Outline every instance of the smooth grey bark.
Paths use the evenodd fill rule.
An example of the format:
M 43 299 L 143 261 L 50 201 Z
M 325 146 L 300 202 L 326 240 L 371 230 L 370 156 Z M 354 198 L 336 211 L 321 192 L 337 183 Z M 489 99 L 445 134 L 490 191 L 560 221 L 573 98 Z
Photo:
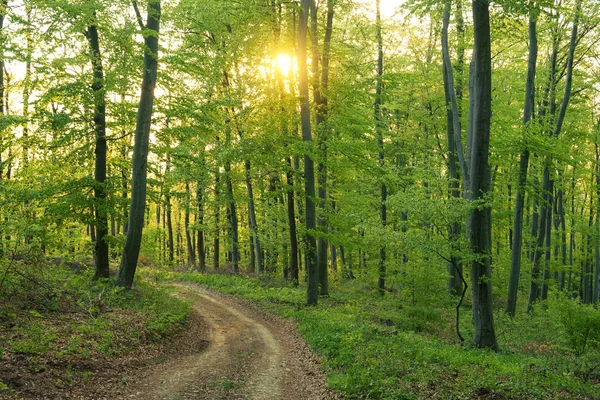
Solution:
M 172 220 L 172 208 L 170 192 L 170 188 L 165 184 L 163 187 L 165 192 L 164 195 L 165 199 L 166 221 L 167 234 L 168 261 L 173 265 L 175 251 L 174 234 Z M 167 155 L 165 174 L 168 177 L 170 170 L 170 157 Z
M 323 45 L 321 79 L 319 86 L 318 79 L 314 78 L 317 83 L 315 93 L 317 136 L 317 147 L 319 151 L 319 161 L 317 165 L 318 197 L 318 213 L 317 226 L 320 233 L 317 243 L 317 260 L 319 272 L 320 295 L 329 295 L 327 256 L 328 243 L 324 235 L 328 230 L 328 225 L 326 215 L 327 193 L 326 187 L 327 183 L 327 142 L 328 130 L 327 126 L 329 75 L 330 54 L 334 11 L 334 0 L 327 0 L 327 15 L 325 33 Z M 317 12 L 313 2 L 311 13 L 311 26 L 314 54 L 317 54 L 318 47 L 317 38 Z M 313 62 L 313 75 L 318 77 L 318 62 Z M 313 57 L 313 60 L 318 60 L 318 57 Z
M 107 195 L 105 185 L 107 174 L 107 152 L 106 129 L 106 108 L 104 74 L 98 34 L 96 14 L 95 10 L 92 14 L 92 20 L 85 33 L 90 48 L 93 77 L 92 90 L 94 94 L 94 116 L 95 148 L 94 191 L 95 205 L 94 209 L 96 233 L 94 243 L 95 270 L 93 279 L 109 278 L 109 247 L 105 239 L 108 234 L 108 220 L 106 199 Z
M 245 166 L 245 178 L 247 190 L 248 204 L 248 221 L 252 239 L 252 243 L 254 251 L 254 258 L 256 265 L 256 271 L 259 276 L 264 272 L 264 265 L 263 252 L 258 233 L 258 228 L 256 218 L 255 204 L 251 176 L 251 164 L 249 160 L 246 160 L 244 164 Z
M 442 35 L 442 50 L 444 77 L 448 83 L 445 86 L 451 114 L 451 124 L 455 151 L 461 170 L 463 183 L 463 187 L 470 188 L 470 178 L 469 168 L 465 155 L 462 142 L 462 133 L 460 121 L 460 113 L 455 88 L 455 82 L 454 75 L 449 53 L 448 36 L 448 29 L 450 14 L 450 1 L 447 0 L 444 11 Z
M 532 310 L 533 304 L 538 300 L 542 294 L 539 281 L 541 268 L 540 263 L 541 258 L 544 253 L 545 238 L 546 234 L 550 235 L 550 229 L 545 229 L 546 225 L 547 209 L 553 207 L 548 201 L 551 197 L 551 193 L 553 182 L 550 176 L 550 171 L 551 157 L 547 155 L 544 162 L 544 178 L 542 188 L 542 195 L 543 199 L 540 205 L 540 222 L 533 261 L 531 282 L 528 303 L 528 312 Z M 571 96 L 574 56 L 577 40 L 578 33 L 579 17 L 581 2 L 578 1 L 576 7 L 567 59 L 565 87 L 563 97 L 553 130 L 549 133 L 551 137 L 558 137 L 561 132 L 566 112 Z M 554 91 L 556 79 L 555 75 L 557 47 L 555 43 L 551 59 L 551 71 L 548 84 L 550 108 L 550 115 L 554 114 L 555 106 L 555 96 Z
M 290 278 L 294 285 L 297 286 L 299 282 L 299 272 L 298 249 L 298 245 L 295 210 L 294 187 L 293 173 L 294 171 L 291 158 L 287 157 L 288 170 L 286 172 L 286 182 L 288 187 L 287 192 L 287 209 L 290 245 Z
M 589 214 L 588 225 L 590 233 L 586 234 L 587 240 L 587 248 L 582 248 L 582 273 L 581 278 L 582 282 L 581 287 L 581 299 L 584 304 L 591 304 L 593 296 L 592 273 L 593 267 L 593 263 L 591 259 L 591 254 L 593 246 L 592 234 L 594 218 L 594 200 L 592 195 L 590 195 Z M 595 179 L 592 173 L 591 183 L 593 184 Z
M 316 256 L 316 209 L 314 201 L 315 195 L 315 175 L 314 162 L 312 158 L 312 139 L 308 83 L 307 50 L 308 17 L 312 0 L 301 0 L 301 8 L 298 27 L 298 51 L 297 51 L 300 106 L 300 113 L 302 137 L 307 149 L 304 155 L 305 212 L 306 236 L 305 241 L 306 245 L 305 256 L 308 282 L 307 289 L 307 304 L 312 305 L 318 304 L 318 284 L 319 280 Z
M 214 216 L 215 220 L 215 235 L 213 239 L 213 267 L 216 271 L 219 267 L 220 261 L 220 207 L 219 203 L 220 199 L 220 173 L 217 169 L 215 172 L 215 214 Z
M 447 135 L 447 143 L 448 149 L 447 163 L 449 178 L 449 196 L 456 198 L 460 198 L 460 184 L 459 165 L 462 171 L 463 187 L 468 188 L 468 169 L 464 155 L 462 144 L 460 120 L 460 112 L 455 88 L 454 75 L 449 53 L 448 34 L 451 1 L 446 0 L 443 17 L 442 38 L 443 76 L 446 105 Z M 457 243 L 461 235 L 461 224 L 456 221 L 449 225 L 449 238 L 451 242 L 452 250 L 448 264 L 448 270 L 450 277 L 448 284 L 449 294 L 457 296 L 461 295 L 463 291 L 462 261 L 458 254 Z M 406 217 L 403 212 L 402 218 Z
M 196 263 L 196 257 L 194 249 L 192 237 L 192 233 L 190 229 L 190 205 L 191 201 L 190 186 L 187 181 L 185 185 L 186 195 L 186 199 L 184 217 L 184 228 L 186 239 L 187 257 L 187 261 L 188 267 L 195 267 Z
M 559 288 L 560 292 L 564 291 L 565 286 L 566 274 L 566 270 L 568 266 L 567 259 L 567 240 L 566 221 L 564 209 L 564 193 L 562 189 L 559 189 L 557 196 L 557 213 L 558 213 L 561 232 L 561 261 L 563 269 L 561 271 Z
M 197 184 L 196 192 L 197 210 L 197 222 L 199 227 L 196 239 L 198 240 L 196 245 L 197 249 L 198 269 L 203 273 L 206 269 L 206 254 L 205 245 L 204 210 L 204 189 L 203 182 L 199 181 Z M 202 167 L 206 167 L 205 166 L 203 161 Z
M 378 164 L 381 170 L 382 176 L 385 164 L 383 132 L 384 126 L 382 113 L 383 79 L 383 51 L 382 28 L 380 8 L 380 0 L 376 0 L 376 30 L 377 50 L 378 54 L 377 63 L 376 89 L 374 105 L 374 116 L 378 148 Z M 385 289 L 386 271 L 386 250 L 384 245 L 382 244 L 379 251 L 378 275 L 378 290 L 382 295 Z M 386 206 L 387 198 L 387 187 L 385 181 L 382 180 L 380 190 L 380 219 L 383 230 L 387 223 L 387 210 Z
M 523 149 L 520 157 L 519 166 L 518 183 L 515 203 L 513 229 L 511 263 L 506 311 L 511 318 L 515 316 L 516 310 L 518 285 L 519 285 L 522 250 L 523 232 L 523 216 L 525 193 L 530 154 L 526 138 L 524 137 Z M 529 41 L 528 70 L 527 75 L 523 117 L 524 135 L 532 118 L 535 101 L 535 80 L 538 50 L 537 33 L 537 16 L 534 10 L 531 9 L 529 19 Z
M 595 144 L 595 157 L 596 155 L 595 164 L 596 162 L 595 169 L 596 203 L 595 226 L 595 232 L 598 238 L 600 231 L 600 153 L 598 139 L 598 132 L 600 129 L 600 119 L 596 127 Z M 600 244 L 596 238 L 595 249 L 594 270 L 592 303 L 598 303 L 600 296 Z
M 541 289 L 540 298 L 542 300 L 546 300 L 548 295 L 550 272 L 551 250 L 551 238 L 553 214 L 553 208 L 552 206 L 554 202 L 553 197 L 553 192 L 554 188 L 553 181 L 551 181 L 547 199 L 548 203 L 548 207 L 546 209 L 546 218 L 545 231 L 546 229 L 545 238 L 545 244 L 543 278 Z
M 116 285 L 131 289 L 136 269 L 141 243 L 146 199 L 147 162 L 149 142 L 149 135 L 152 117 L 154 98 L 154 90 L 156 85 L 158 61 L 158 37 L 161 11 L 160 0 L 149 0 L 148 5 L 146 26 L 143 25 L 136 0 L 133 3 L 140 27 L 144 36 L 144 62 L 142 86 L 137 116 L 133 154 L 132 173 L 132 185 L 128 227 L 127 235 L 119 269 L 116 279 Z
M 473 114 L 473 135 L 471 153 L 470 177 L 471 201 L 475 203 L 470 215 L 470 243 L 474 258 L 471 264 L 471 274 L 472 302 L 475 333 L 474 338 L 475 347 L 498 350 L 495 332 L 492 304 L 491 263 L 491 207 L 488 197 L 491 187 L 491 173 L 488 160 L 489 152 L 491 113 L 491 91 L 492 87 L 491 46 L 489 12 L 489 2 L 475 0 L 473 4 L 474 38 L 474 72 L 472 97 L 474 101 Z
M 532 269 L 527 312 L 531 311 L 534 303 L 539 300 L 541 293 L 541 281 L 540 283 L 541 266 L 540 262 L 541 258 L 544 253 L 544 249 L 546 229 L 546 219 L 548 215 L 547 210 L 549 207 L 549 190 L 552 184 L 549 171 L 548 160 L 545 160 L 542 185 L 543 189 L 541 204 L 539 215 L 539 222 L 538 235 L 536 241 Z
M 226 186 L 227 200 L 230 224 L 231 242 L 231 261 L 234 273 L 239 273 L 239 245 L 238 222 L 236 202 L 235 201 L 231 176 L 231 163 L 227 160 L 224 167 L 225 173 L 225 182 Z

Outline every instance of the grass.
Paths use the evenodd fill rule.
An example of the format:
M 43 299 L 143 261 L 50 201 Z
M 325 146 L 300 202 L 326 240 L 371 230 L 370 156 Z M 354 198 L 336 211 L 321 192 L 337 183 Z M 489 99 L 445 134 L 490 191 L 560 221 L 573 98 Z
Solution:
M 182 330 L 191 311 L 191 305 L 169 295 L 169 291 L 142 280 L 138 279 L 133 290 L 127 291 L 113 286 L 112 281 L 106 280 L 92 282 L 92 271 L 86 268 L 73 269 L 56 260 L 37 258 L 21 260 L 0 260 L 0 358 L 5 366 L 0 368 L 0 376 L 5 375 L 6 380 L 0 378 L 0 394 L 19 388 L 17 383 L 12 388 L 9 376 L 21 371 L 34 377 L 50 368 L 61 369 L 62 381 L 74 384 L 83 383 L 93 375 L 88 369 L 99 367 L 115 357 L 133 354 L 142 347 L 151 347 L 161 339 Z
M 317 307 L 306 307 L 304 288 L 294 288 L 286 285 L 229 275 L 208 275 L 189 273 L 176 276 L 178 280 L 197 283 L 216 290 L 254 301 L 267 310 L 297 321 L 300 332 L 311 348 L 322 356 L 330 386 L 351 398 L 392 399 L 469 399 L 474 398 L 545 399 L 600 398 L 600 377 L 596 367 L 600 361 L 597 344 L 592 340 L 588 342 L 588 351 L 579 354 L 570 343 L 574 341 L 581 348 L 581 334 L 576 339 L 570 338 L 568 324 L 562 323 L 556 307 L 551 304 L 545 309 L 540 308 L 535 314 L 515 321 L 498 314 L 497 324 L 502 350 L 496 353 L 458 344 L 454 337 L 452 324 L 453 314 L 448 302 L 438 299 L 428 304 L 411 305 L 400 293 L 388 293 L 382 298 L 372 289 L 353 282 L 338 282 L 333 284 L 330 297 L 321 299 Z M 469 335 L 469 316 L 464 314 L 463 334 Z M 581 328 L 575 323 L 573 331 Z

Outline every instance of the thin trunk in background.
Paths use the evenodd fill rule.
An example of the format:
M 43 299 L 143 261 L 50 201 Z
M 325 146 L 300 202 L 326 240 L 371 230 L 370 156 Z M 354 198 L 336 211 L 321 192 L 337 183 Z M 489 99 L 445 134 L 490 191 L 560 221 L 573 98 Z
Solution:
M 220 232 L 221 228 L 220 223 L 220 173 L 218 169 L 215 172 L 215 212 L 214 216 L 215 230 L 213 242 L 213 267 L 216 271 L 219 267 L 220 263 Z
M 528 303 L 528 311 L 531 311 L 535 302 L 539 300 L 542 293 L 541 289 L 543 288 L 546 274 L 542 276 L 543 281 L 540 283 L 541 266 L 540 262 L 542 256 L 545 252 L 544 247 L 546 243 L 546 234 L 551 234 L 550 229 L 545 229 L 548 213 L 547 209 L 552 208 L 552 204 L 548 202 L 552 197 L 553 180 L 551 176 L 550 168 L 552 167 L 551 156 L 547 155 L 544 161 L 544 170 L 542 190 L 542 201 L 540 207 L 540 227 L 537 238 L 532 269 L 532 273 Z M 577 1 L 571 35 L 566 65 L 565 86 L 563 97 L 554 127 L 550 133 L 550 137 L 556 138 L 560 135 L 569 102 L 571 97 L 574 57 L 575 49 L 578 42 L 578 36 L 579 16 L 581 4 L 581 0 Z M 553 49 L 549 87 L 550 115 L 553 115 L 555 108 L 555 87 L 556 77 L 554 72 L 556 65 L 555 59 L 557 50 L 557 45 L 555 44 Z
M 91 52 L 91 62 L 93 70 L 93 78 L 92 89 L 94 93 L 94 114 L 95 148 L 95 167 L 94 174 L 95 184 L 94 188 L 95 206 L 95 219 L 96 235 L 94 256 L 95 260 L 95 268 L 94 279 L 109 277 L 109 248 L 105 238 L 108 234 L 108 221 L 106 200 L 107 196 L 105 185 L 107 174 L 107 153 L 106 130 L 106 110 L 104 76 L 97 26 L 96 11 L 92 15 L 93 21 L 88 27 L 85 33 Z
M 287 211 L 289 228 L 290 250 L 290 279 L 295 286 L 297 286 L 299 282 L 299 272 L 298 249 L 298 245 L 296 223 L 295 210 L 294 187 L 293 175 L 294 171 L 291 158 L 289 157 L 286 158 L 288 168 L 286 172 L 286 183 L 288 187 L 287 194 Z
M 204 219 L 205 214 L 204 201 L 204 192 L 205 190 L 203 181 L 199 180 L 197 183 L 196 191 L 197 213 L 197 223 L 198 227 L 197 240 L 197 251 L 198 267 L 199 271 L 204 272 L 206 268 L 205 234 Z M 204 157 L 202 157 L 202 163 L 201 167 L 204 171 L 205 168 Z
M 523 216 L 525 192 L 529 162 L 529 150 L 526 135 L 529 124 L 532 118 L 535 101 L 535 81 L 538 49 L 537 36 L 537 11 L 531 9 L 529 17 L 529 44 L 528 67 L 523 118 L 523 149 L 520 156 L 518 182 L 514 213 L 512 245 L 511 264 L 506 311 L 510 317 L 514 317 L 516 312 L 517 294 L 520 276 L 523 234 Z
M 190 205 L 191 201 L 190 186 L 187 181 L 185 185 L 186 195 L 185 209 L 184 220 L 184 227 L 186 239 L 187 255 L 187 261 L 188 267 L 196 267 L 196 257 L 194 249 L 192 237 L 192 233 L 190 229 Z
M 382 176 L 384 175 L 383 169 L 385 165 L 384 150 L 383 132 L 385 128 L 384 125 L 382 112 L 383 80 L 383 47 L 382 30 L 380 6 L 380 0 L 376 0 L 376 35 L 378 55 L 377 62 L 376 91 L 374 105 L 374 113 L 375 125 L 378 148 L 378 163 Z M 378 280 L 378 290 L 382 295 L 385 289 L 386 271 L 386 250 L 384 245 L 382 244 L 379 251 Z M 387 187 L 385 181 L 380 182 L 380 219 L 383 232 L 387 224 L 387 210 L 386 206 L 387 198 Z

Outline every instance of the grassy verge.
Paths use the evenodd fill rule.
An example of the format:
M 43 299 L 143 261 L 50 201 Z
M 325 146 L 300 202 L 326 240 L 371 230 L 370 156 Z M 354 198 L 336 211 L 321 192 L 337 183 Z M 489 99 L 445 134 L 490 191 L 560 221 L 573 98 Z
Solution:
M 498 329 L 503 351 L 497 353 L 476 349 L 468 345 L 459 345 L 452 337 L 452 310 L 446 305 L 407 305 L 401 294 L 387 294 L 382 298 L 373 290 L 352 282 L 337 283 L 331 290 L 331 297 L 322 299 L 317 307 L 305 307 L 305 289 L 264 283 L 258 280 L 228 275 L 205 275 L 192 273 L 177 276 L 176 279 L 196 283 L 254 301 L 267 310 L 297 320 L 301 333 L 309 345 L 322 356 L 330 385 L 350 398 L 399 399 L 465 399 L 478 398 L 495 399 L 600 398 L 600 376 L 596 368 L 600 358 L 592 340 L 588 342 L 589 351 L 579 353 L 574 350 L 568 328 L 551 307 L 525 319 L 513 321 L 498 315 Z M 466 332 L 469 324 L 465 318 L 463 328 Z
M 126 291 L 116 287 L 108 280 L 92 282 L 92 272 L 78 264 L 67 265 L 60 260 L 48 260 L 40 258 L 18 260 L 0 260 L 0 374 L 0 395 L 33 395 L 37 394 L 22 392 L 38 386 L 40 391 L 64 390 L 93 381 L 98 370 L 111 367 L 112 361 L 117 358 L 132 358 L 152 347 L 162 338 L 183 329 L 191 309 L 189 305 L 170 296 L 167 291 L 140 280 L 136 282 L 134 290 Z

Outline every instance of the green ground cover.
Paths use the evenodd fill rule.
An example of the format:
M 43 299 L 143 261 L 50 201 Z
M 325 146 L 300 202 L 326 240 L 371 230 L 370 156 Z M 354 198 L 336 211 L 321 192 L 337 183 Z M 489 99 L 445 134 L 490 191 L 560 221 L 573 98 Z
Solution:
M 332 387 L 351 398 L 396 399 L 452 399 L 495 398 L 499 399 L 600 398 L 599 341 L 600 323 L 599 311 L 563 297 L 538 308 L 535 313 L 513 320 L 498 313 L 496 322 L 502 350 L 498 353 L 476 349 L 469 345 L 470 310 L 464 309 L 461 325 L 467 343 L 460 345 L 453 332 L 453 310 L 450 303 L 412 304 L 399 293 L 387 293 L 381 298 L 374 289 L 355 282 L 334 282 L 330 297 L 322 298 L 317 307 L 305 307 L 305 290 L 291 286 L 230 275 L 188 273 L 169 277 L 183 281 L 196 283 L 255 302 L 263 308 L 298 322 L 300 332 L 312 349 L 322 356 L 329 383 Z

